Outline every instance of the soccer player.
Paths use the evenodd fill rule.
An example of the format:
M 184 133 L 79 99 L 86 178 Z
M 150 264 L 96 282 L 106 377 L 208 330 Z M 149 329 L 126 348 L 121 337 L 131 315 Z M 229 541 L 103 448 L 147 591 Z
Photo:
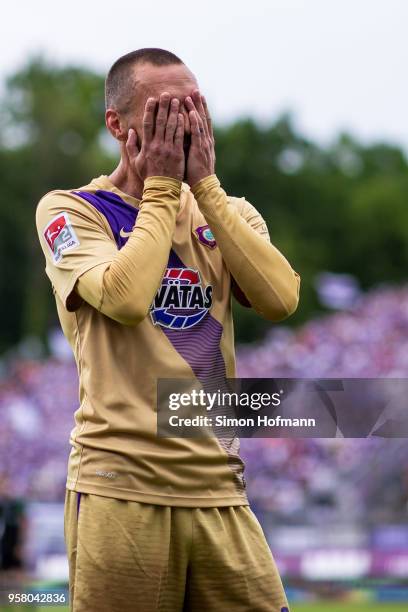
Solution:
M 40 200 L 36 214 L 37 231 L 46 260 L 46 272 L 52 284 L 61 325 L 75 355 L 79 376 L 79 405 L 70 439 L 64 531 L 69 561 L 71 610 L 75 612 L 191 612 L 288 612 L 288 604 L 277 569 L 259 523 L 248 505 L 238 439 L 198 438 L 158 438 L 156 431 L 157 378 L 196 378 L 199 382 L 235 377 L 235 366 L 231 294 L 272 322 L 288 317 L 298 305 L 299 277 L 281 253 L 272 245 L 264 219 L 246 199 L 226 195 L 215 172 L 214 138 L 208 108 L 194 75 L 178 57 L 168 51 L 151 48 L 128 53 L 115 62 L 106 78 L 106 127 L 120 143 L 121 159 L 113 174 L 96 177 L 87 185 L 75 189 L 51 191 Z

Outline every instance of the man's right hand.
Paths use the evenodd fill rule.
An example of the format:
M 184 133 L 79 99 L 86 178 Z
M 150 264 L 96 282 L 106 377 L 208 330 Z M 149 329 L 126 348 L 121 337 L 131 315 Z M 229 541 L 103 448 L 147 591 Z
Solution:
M 168 92 L 164 92 L 160 95 L 157 115 L 155 120 L 155 111 L 157 103 L 156 98 L 149 98 L 146 102 L 143 120 L 143 137 L 140 152 L 137 146 L 136 131 L 129 129 L 126 147 L 131 167 L 143 181 L 150 176 L 166 176 L 182 181 L 184 176 L 185 168 L 185 157 L 183 148 L 184 130 L 184 119 L 183 114 L 178 112 L 179 108 L 179 101 L 176 97 L 171 100 Z

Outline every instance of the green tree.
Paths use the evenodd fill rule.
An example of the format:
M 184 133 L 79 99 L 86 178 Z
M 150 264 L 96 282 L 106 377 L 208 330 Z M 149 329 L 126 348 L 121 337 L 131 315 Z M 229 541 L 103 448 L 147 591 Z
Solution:
M 325 271 L 354 274 L 365 288 L 384 282 L 404 281 L 408 262 L 407 230 L 408 210 L 405 201 L 408 184 L 407 161 L 401 149 L 386 143 L 363 145 L 348 134 L 342 134 L 326 149 L 297 133 L 290 115 L 284 115 L 267 125 L 259 125 L 249 117 L 215 129 L 218 175 L 227 194 L 246 197 L 263 215 L 268 225 L 272 242 L 282 251 L 302 277 L 300 309 L 285 324 L 294 326 L 324 310 L 318 301 L 314 285 L 316 274 Z M 57 66 L 38 56 L 8 79 L 0 104 L 0 173 L 2 184 L 2 204 L 0 208 L 0 261 L 3 273 L 0 279 L 1 352 L 29 334 L 44 337 L 50 324 L 57 321 L 55 305 L 50 286 L 44 272 L 44 261 L 34 226 L 34 209 L 42 195 L 54 188 L 74 188 L 87 183 L 93 177 L 111 171 L 117 160 L 103 145 L 104 123 L 103 77 L 85 68 Z M 249 310 L 234 304 L 236 340 L 249 342 L 262 337 L 271 326 Z
M 1 225 L 6 240 L 1 244 L 8 274 L 2 280 L 1 293 L 8 296 L 7 307 L 8 319 L 11 323 L 2 333 L 2 349 L 11 341 L 15 341 L 27 334 L 43 336 L 49 323 L 55 319 L 55 307 L 49 283 L 45 276 L 43 257 L 33 225 L 35 207 L 42 195 L 52 189 L 73 187 L 89 182 L 89 177 L 101 173 L 110 167 L 111 162 L 100 145 L 101 130 L 104 124 L 103 89 L 103 78 L 88 70 L 77 68 L 57 68 L 41 58 L 35 58 L 27 66 L 7 80 L 5 94 L 1 103 L 2 145 L 1 169 L 6 181 L 6 189 L 3 182 L 3 195 L 8 194 L 1 212 Z

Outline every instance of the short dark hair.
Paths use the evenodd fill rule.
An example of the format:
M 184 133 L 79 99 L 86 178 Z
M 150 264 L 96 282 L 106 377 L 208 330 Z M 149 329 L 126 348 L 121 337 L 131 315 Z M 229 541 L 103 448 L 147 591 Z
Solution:
M 136 65 L 142 63 L 149 63 L 158 66 L 177 64 L 183 64 L 182 60 L 174 54 L 172 52 L 158 48 L 143 48 L 128 53 L 120 57 L 112 66 L 107 75 L 105 83 L 105 104 L 106 108 L 113 108 L 119 111 L 125 112 L 128 108 L 131 98 L 134 94 L 134 80 L 132 72 L 132 68 Z

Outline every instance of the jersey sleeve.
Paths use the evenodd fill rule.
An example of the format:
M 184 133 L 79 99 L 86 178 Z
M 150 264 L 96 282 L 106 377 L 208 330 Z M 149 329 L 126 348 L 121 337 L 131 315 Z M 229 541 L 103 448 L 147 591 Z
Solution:
M 69 299 L 80 276 L 87 271 L 102 264 L 108 265 L 117 252 L 117 246 L 109 234 L 102 217 L 98 211 L 76 196 L 64 191 L 55 191 L 47 194 L 40 200 L 36 212 L 36 224 L 39 241 L 45 257 L 46 263 L 45 271 L 51 282 L 53 289 L 68 310 L 75 309 L 71 304 Z
M 270 237 L 266 222 L 256 208 L 251 204 L 243 197 L 238 198 L 238 197 L 229 196 L 228 198 L 229 202 L 235 205 L 241 215 L 249 225 L 269 242 L 270 242 Z
M 283 255 L 269 240 L 265 239 L 265 231 L 263 219 L 258 218 L 255 210 L 245 205 L 243 211 L 245 216 L 241 215 L 222 188 L 217 177 L 214 173 L 202 179 L 191 188 L 198 205 L 207 221 L 232 276 L 245 296 L 256 312 L 268 320 L 280 321 L 286 318 L 296 310 L 299 299 L 300 278 Z
M 228 196 L 228 201 L 236 207 L 239 213 L 243 218 L 252 228 L 269 242 L 270 242 L 270 235 L 265 221 L 256 208 L 243 197 Z M 239 286 L 234 277 L 231 274 L 231 290 L 236 300 L 244 307 L 251 308 L 251 304 L 247 297 Z
M 174 178 L 162 176 L 153 176 L 145 179 L 142 199 L 136 223 L 125 245 L 119 250 L 106 269 L 104 263 L 87 271 L 78 280 L 77 292 L 86 301 L 103 314 L 124 325 L 136 325 L 148 315 L 151 303 L 166 269 L 179 206 L 182 182 Z

